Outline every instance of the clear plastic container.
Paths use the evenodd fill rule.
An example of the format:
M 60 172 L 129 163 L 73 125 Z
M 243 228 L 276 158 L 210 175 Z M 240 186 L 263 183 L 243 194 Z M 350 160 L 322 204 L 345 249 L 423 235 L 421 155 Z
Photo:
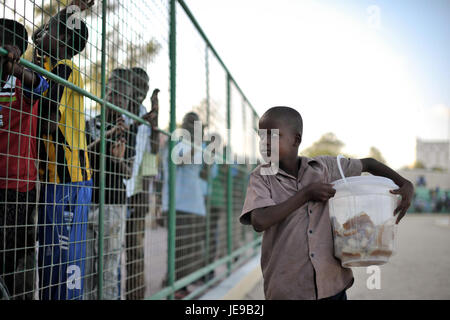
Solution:
M 335 256 L 340 259 L 343 267 L 356 267 L 385 264 L 395 252 L 397 247 L 396 239 L 397 227 L 393 213 L 399 202 L 399 196 L 390 193 L 389 191 L 399 187 L 391 180 L 383 177 L 373 176 L 361 176 L 345 178 L 340 167 L 339 161 L 341 157 L 338 157 L 338 163 L 343 179 L 332 182 L 336 191 L 335 196 L 329 200 L 329 208 L 330 218 L 333 228 Z

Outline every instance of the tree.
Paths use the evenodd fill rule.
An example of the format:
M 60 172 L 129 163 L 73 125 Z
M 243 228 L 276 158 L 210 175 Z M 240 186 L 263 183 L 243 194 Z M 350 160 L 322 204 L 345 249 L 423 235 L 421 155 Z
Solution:
M 160 47 L 159 43 L 153 39 L 147 42 L 136 43 L 136 41 L 131 41 L 124 38 L 125 34 L 120 32 L 120 27 L 119 23 L 112 24 L 107 23 L 106 38 L 106 78 L 114 68 L 121 67 L 125 68 L 138 66 L 145 67 L 159 51 Z M 98 47 L 94 45 L 93 48 L 89 48 L 89 42 L 84 50 L 80 55 L 79 66 L 85 70 L 84 79 L 86 90 L 97 96 L 101 96 L 101 53 Z M 50 18 L 70 3 L 70 0 L 47 0 L 41 5 L 34 5 L 34 20 L 33 18 L 34 29 L 49 21 Z M 84 14 L 90 20 L 86 22 L 94 27 L 102 24 L 97 22 L 101 17 L 101 1 L 96 1 L 96 5 L 86 10 Z M 106 12 L 107 18 L 117 12 L 120 7 L 120 3 L 111 1 L 107 3 Z M 28 51 L 25 57 L 30 61 L 32 56 L 31 51 L 33 46 L 29 46 Z M 30 36 L 32 31 L 26 24 Z M 83 64 L 81 61 L 87 61 Z
M 420 161 L 415 161 L 415 162 L 412 167 L 414 169 L 425 169 L 425 168 L 424 164 Z
M 323 155 L 336 156 L 343 153 L 341 151 L 345 144 L 337 138 L 334 133 L 329 132 L 321 136 L 319 140 L 313 143 L 312 145 L 301 152 L 301 155 L 308 157 L 314 157 Z
M 380 162 L 384 164 L 386 164 L 386 161 L 379 150 L 375 147 L 371 146 L 373 147 L 370 148 L 369 157 L 379 161 Z

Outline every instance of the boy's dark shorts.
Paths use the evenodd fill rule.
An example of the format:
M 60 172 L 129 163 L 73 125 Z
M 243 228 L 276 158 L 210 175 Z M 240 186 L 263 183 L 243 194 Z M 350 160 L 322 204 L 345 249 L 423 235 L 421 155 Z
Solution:
M 321 299 L 319 300 L 325 300 L 323 301 L 332 300 L 347 300 L 346 290 L 344 290 L 342 291 L 337 294 L 333 296 Z

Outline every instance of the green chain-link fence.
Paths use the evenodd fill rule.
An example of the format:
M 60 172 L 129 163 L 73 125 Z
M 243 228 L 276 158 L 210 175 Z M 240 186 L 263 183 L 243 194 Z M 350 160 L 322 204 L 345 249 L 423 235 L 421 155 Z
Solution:
M 1 50 L 0 189 L 0 248 L 2 297 L 14 299 L 151 299 L 195 298 L 220 281 L 257 252 L 260 237 L 249 228 L 241 226 L 238 219 L 244 200 L 248 174 L 257 162 L 257 115 L 184 2 L 180 0 L 26 1 L 1 1 L 3 19 L 0 23 Z M 212 153 L 215 163 L 177 164 L 173 157 L 190 155 L 193 159 L 210 152 L 211 140 L 223 144 Z M 200 129 L 204 136 L 173 140 L 171 134 L 178 128 L 190 133 Z

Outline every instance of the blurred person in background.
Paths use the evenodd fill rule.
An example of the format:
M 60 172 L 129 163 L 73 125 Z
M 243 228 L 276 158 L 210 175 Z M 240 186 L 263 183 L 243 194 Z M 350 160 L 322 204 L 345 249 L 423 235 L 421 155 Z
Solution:
M 175 198 L 176 220 L 175 259 L 175 273 L 176 280 L 183 278 L 201 268 L 205 265 L 204 247 L 205 231 L 205 223 L 206 207 L 204 199 L 204 183 L 207 179 L 206 166 L 202 164 L 198 164 L 194 163 L 194 159 L 202 158 L 202 148 L 203 126 L 200 133 L 202 136 L 199 140 L 200 144 L 196 144 L 196 139 L 194 139 L 194 134 L 195 122 L 200 123 L 200 117 L 194 112 L 189 112 L 184 116 L 181 128 L 190 133 L 190 140 L 184 140 L 177 142 L 173 152 L 182 158 L 190 153 L 190 163 L 181 163 L 176 165 L 176 193 Z M 168 203 L 169 189 L 168 180 L 168 163 L 169 159 L 168 146 L 163 151 L 164 176 L 162 206 L 166 217 L 169 208 Z M 175 291 L 175 299 L 181 299 L 185 297 L 190 293 L 187 286 Z
M 224 163 L 219 165 L 217 160 L 214 160 L 212 165 L 208 166 L 209 174 L 208 181 L 210 184 L 208 187 L 208 196 L 206 202 L 210 209 L 207 213 L 209 216 L 209 252 L 207 252 L 207 257 L 206 264 L 211 264 L 215 259 L 218 252 L 218 247 L 220 243 L 219 232 L 219 221 L 226 217 L 226 210 L 227 170 L 228 166 Z M 215 138 L 211 141 L 221 148 L 218 151 L 215 147 L 210 155 L 217 158 L 224 159 L 226 147 L 224 149 L 222 138 L 218 133 L 214 133 L 210 136 Z M 205 282 L 213 279 L 215 275 L 215 271 L 213 270 L 204 277 Z
M 106 107 L 106 123 L 105 174 L 104 178 L 105 184 L 104 211 L 104 244 L 103 299 L 110 300 L 121 300 L 121 268 L 122 254 L 125 242 L 126 206 L 126 187 L 123 181 L 131 176 L 131 165 L 126 157 L 128 128 L 122 115 L 116 111 Z M 94 186 L 93 201 L 89 216 L 88 237 L 88 261 L 85 299 L 96 299 L 98 292 L 96 275 L 98 271 L 97 268 L 98 225 L 100 194 L 100 156 L 101 152 L 100 145 L 101 115 L 86 121 L 86 132 L 90 161 L 92 165 Z M 133 88 L 131 83 L 132 75 L 128 69 L 114 69 L 107 83 L 106 101 L 126 110 L 132 96 Z
M 156 205 L 150 202 L 153 190 L 153 178 L 157 173 L 157 161 L 156 157 L 159 147 L 159 140 L 157 127 L 158 123 L 158 97 L 159 89 L 154 90 L 151 97 L 151 109 L 149 113 L 143 104 L 149 90 L 149 76 L 145 70 L 138 67 L 130 68 L 132 87 L 132 98 L 128 106 L 129 111 L 139 116 L 144 120 L 149 122 L 151 126 L 144 125 L 125 116 L 125 121 L 130 127 L 128 139 L 129 148 L 126 157 L 133 160 L 131 178 L 126 181 L 128 211 L 126 223 L 126 300 L 143 299 L 145 294 L 144 253 L 145 219 L 151 207 Z

